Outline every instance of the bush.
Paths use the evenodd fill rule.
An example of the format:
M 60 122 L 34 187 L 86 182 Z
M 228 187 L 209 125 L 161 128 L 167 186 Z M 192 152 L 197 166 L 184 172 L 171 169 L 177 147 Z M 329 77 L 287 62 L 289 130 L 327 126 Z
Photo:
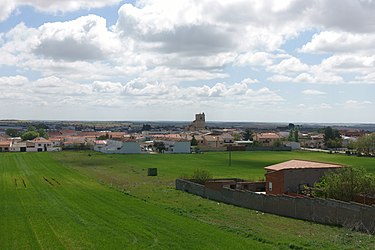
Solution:
M 330 198 L 346 201 L 352 201 L 354 197 L 359 195 L 370 196 L 370 197 L 375 196 L 375 176 L 368 173 L 363 169 L 356 169 L 348 167 L 345 167 L 335 171 L 330 171 L 323 177 L 321 181 L 315 184 L 313 190 L 313 196 L 319 197 Z
M 200 169 L 196 169 L 193 174 L 191 178 L 193 180 L 198 183 L 203 184 L 208 180 L 213 178 L 209 171 Z

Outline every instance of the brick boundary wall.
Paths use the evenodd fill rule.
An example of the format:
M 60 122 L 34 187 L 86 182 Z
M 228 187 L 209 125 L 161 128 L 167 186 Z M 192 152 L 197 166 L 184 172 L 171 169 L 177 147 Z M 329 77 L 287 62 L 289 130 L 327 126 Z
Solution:
M 202 185 L 186 180 L 180 179 L 176 179 L 176 189 L 200 196 L 204 198 L 255 210 L 282 216 L 310 221 L 322 224 L 337 225 L 371 234 L 375 234 L 375 206 L 370 206 L 362 204 L 350 202 L 346 202 L 330 199 L 326 199 L 303 197 L 295 197 L 284 195 L 270 195 L 258 194 L 250 191 L 236 190 L 225 188 L 218 190 L 209 189 Z

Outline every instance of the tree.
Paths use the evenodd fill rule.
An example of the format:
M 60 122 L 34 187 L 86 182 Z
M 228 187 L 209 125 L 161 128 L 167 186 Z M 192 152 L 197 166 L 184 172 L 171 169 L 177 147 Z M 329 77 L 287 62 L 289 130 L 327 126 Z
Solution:
M 26 132 L 22 133 L 21 136 L 22 140 L 32 140 L 38 137 L 42 137 L 48 139 L 49 137 L 47 132 L 42 128 L 37 129 L 33 126 L 29 126 Z
M 252 132 L 248 127 L 247 129 L 246 127 L 245 132 L 243 136 L 245 141 L 250 141 L 248 140 L 252 141 L 253 139 Z
M 338 130 L 328 126 L 329 127 L 324 128 L 324 141 L 325 145 L 329 148 L 337 148 L 341 147 L 342 143 L 341 135 L 340 134 Z
M 150 131 L 151 129 L 151 125 L 149 124 L 143 124 L 142 127 L 142 131 Z
M 274 141 L 272 145 L 274 147 L 281 147 L 282 145 L 282 143 L 280 139 L 278 139 Z
M 241 138 L 240 134 L 236 133 L 232 133 L 234 134 L 231 136 L 233 136 L 233 140 L 235 141 L 239 141 Z
M 294 127 L 296 128 L 290 130 L 289 132 L 288 141 L 292 141 L 297 142 L 299 141 L 299 131 L 297 127 Z
M 288 141 L 294 141 L 294 133 L 293 132 L 295 131 L 291 130 L 290 129 L 288 137 Z
M 19 137 L 21 135 L 21 131 L 16 129 L 8 128 L 10 129 L 7 129 L 5 133 L 8 135 L 12 137 Z
M 155 143 L 154 141 L 154 146 L 159 153 L 163 153 L 166 149 L 164 142 L 160 141 L 156 141 Z
M 295 142 L 299 142 L 299 130 L 298 129 L 294 129 L 294 140 Z
M 44 137 L 42 138 L 48 139 L 49 137 L 48 133 L 42 128 L 38 129 L 37 131 L 39 135 L 39 137 Z
M 97 136 L 97 140 L 106 140 L 110 138 L 109 134 L 107 133 L 104 135 L 100 135 L 98 138 Z
M 198 145 L 198 141 L 196 139 L 194 135 L 193 134 L 191 141 L 191 146 L 197 146 Z
M 339 200 L 348 201 L 352 201 L 354 197 L 359 195 L 370 196 L 375 196 L 375 176 L 367 173 L 364 169 L 356 169 L 349 167 L 344 167 L 337 170 L 327 172 L 323 177 L 321 181 L 315 184 L 313 190 L 312 195 L 318 197 L 331 198 Z
M 41 123 L 42 124 L 38 124 L 34 127 L 36 127 L 36 129 L 44 129 L 44 130 L 49 128 L 48 125 Z
M 355 147 L 358 153 L 362 153 L 366 155 L 375 154 L 375 132 L 368 135 L 366 135 L 359 137 L 356 143 L 354 143 L 354 147 Z
M 36 131 L 26 131 L 28 132 L 24 132 L 21 136 L 22 140 L 32 140 L 38 137 L 39 137 L 39 133 Z

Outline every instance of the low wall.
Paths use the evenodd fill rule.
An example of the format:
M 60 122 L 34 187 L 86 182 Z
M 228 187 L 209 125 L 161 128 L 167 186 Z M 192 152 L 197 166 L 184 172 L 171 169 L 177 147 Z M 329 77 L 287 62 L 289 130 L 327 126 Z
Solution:
M 292 148 L 290 147 L 285 146 L 275 147 L 269 146 L 271 147 L 263 146 L 248 146 L 250 147 L 246 147 L 246 151 L 292 151 Z
M 371 206 L 355 203 L 345 202 L 329 199 L 323 199 L 304 197 L 295 197 L 284 195 L 267 195 L 241 190 L 236 190 L 225 188 L 218 190 L 209 189 L 202 185 L 189 181 L 181 179 L 176 179 L 176 189 L 201 196 L 201 197 L 234 205 L 260 211 L 288 217 L 310 221 L 323 224 L 338 225 L 368 233 L 375 234 L 375 206 Z

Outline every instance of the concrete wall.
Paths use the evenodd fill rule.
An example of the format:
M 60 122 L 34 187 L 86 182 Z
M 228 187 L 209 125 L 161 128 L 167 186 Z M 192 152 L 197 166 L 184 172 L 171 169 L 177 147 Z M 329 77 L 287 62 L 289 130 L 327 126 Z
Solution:
M 287 142 L 286 141 L 285 146 L 289 147 L 293 150 L 300 150 L 301 148 L 301 146 L 299 142 Z
M 352 229 L 363 231 L 367 233 L 375 234 L 375 206 L 371 206 L 355 203 L 351 203 L 328 199 L 320 199 L 304 197 L 295 197 L 283 195 L 265 195 L 247 191 L 224 188 L 220 190 L 215 190 L 207 188 L 202 185 L 185 180 L 176 179 L 176 189 L 198 195 L 205 198 L 210 199 L 260 211 L 293 218 L 301 219 L 323 224 L 340 225 Z
M 140 154 L 141 152 L 141 148 L 138 142 L 124 142 L 112 140 L 108 140 L 106 146 L 102 147 L 94 147 L 94 150 L 104 153 L 113 154 Z

